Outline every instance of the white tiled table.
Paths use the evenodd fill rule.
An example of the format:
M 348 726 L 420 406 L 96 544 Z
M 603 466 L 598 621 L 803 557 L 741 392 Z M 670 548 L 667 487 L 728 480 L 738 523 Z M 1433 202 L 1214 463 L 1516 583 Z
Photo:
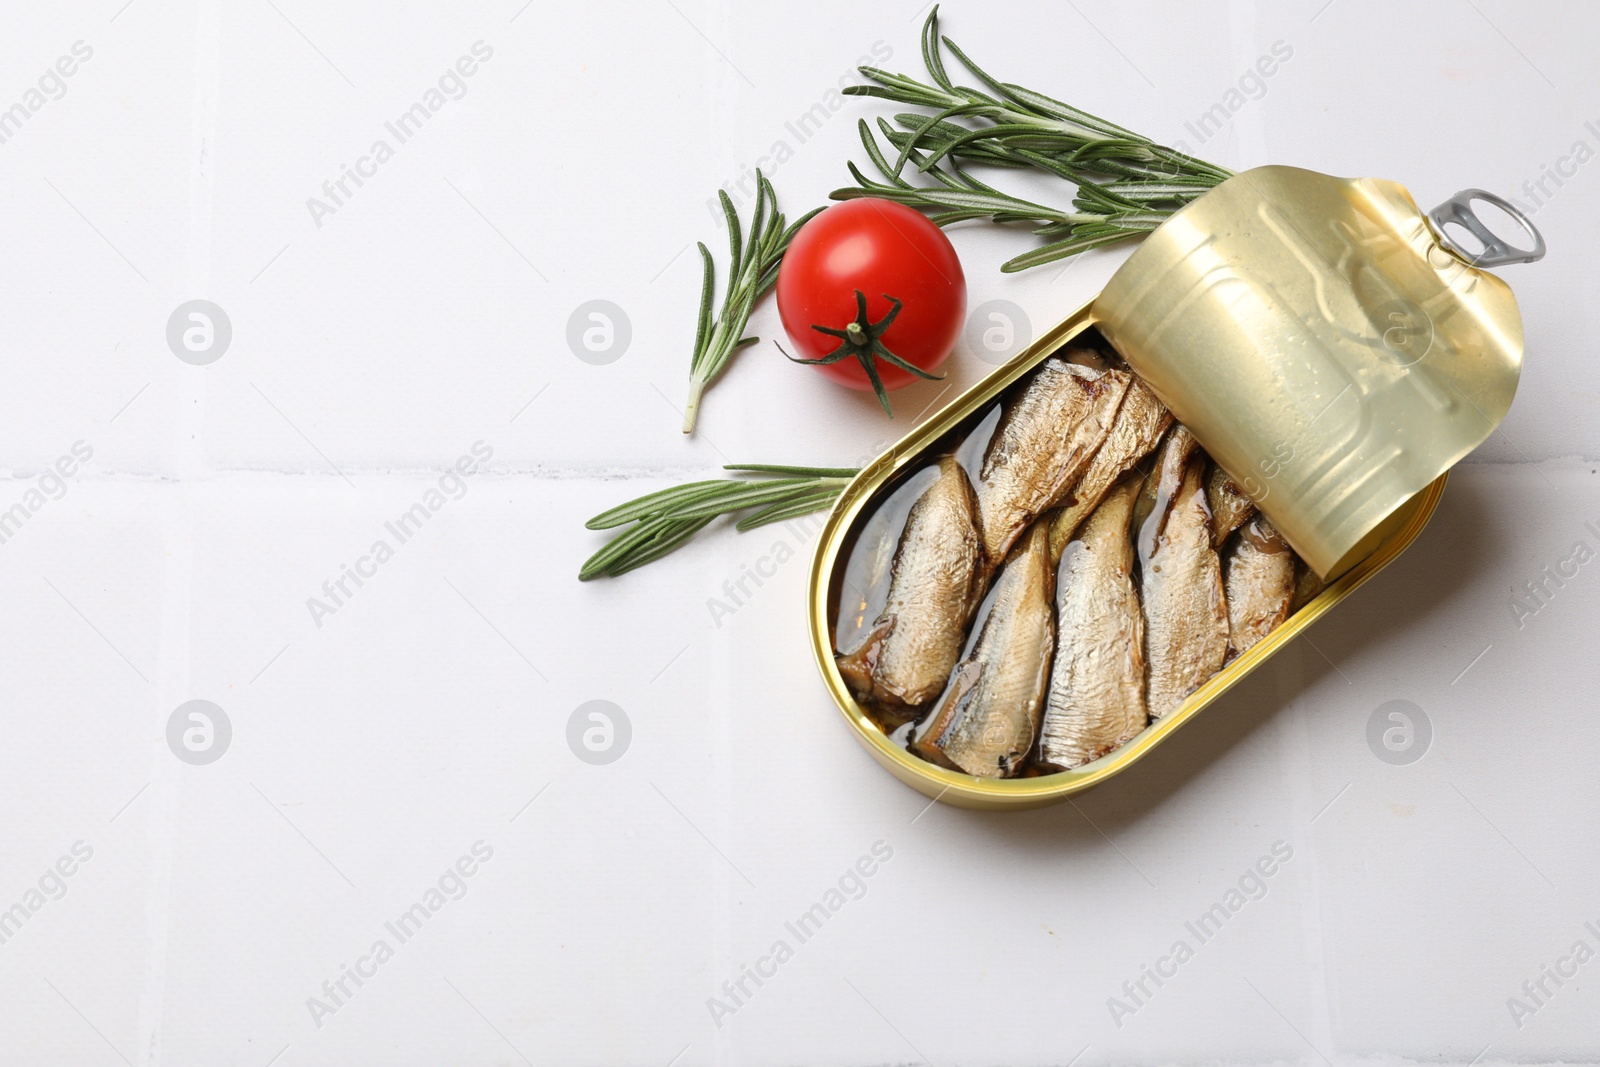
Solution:
M 1409 554 L 1137 768 L 1065 807 L 1005 817 L 934 807 L 878 770 L 842 727 L 811 665 L 801 598 L 809 541 L 799 529 L 711 536 L 626 579 L 579 586 L 574 572 L 600 541 L 581 521 L 620 500 L 739 461 L 853 463 L 905 428 L 762 346 L 744 353 L 706 401 L 700 437 L 678 435 L 699 270 L 692 241 L 722 242 L 706 195 L 784 143 L 774 180 L 794 212 L 843 184 L 857 118 L 883 109 L 829 96 L 862 55 L 917 73 L 919 14 L 909 2 L 747 6 L 691 0 L 599 4 L 317 5 L 292 0 L 13 5 L 0 38 L 0 108 L 12 105 L 81 40 L 89 53 L 0 144 L 0 466 L 11 472 L 0 502 L 29 512 L 0 545 L 5 772 L 0 775 L 0 909 L 23 906 L 0 950 L 0 1064 L 952 1064 L 1596 1062 L 1599 960 L 1516 1019 L 1507 1003 L 1581 941 L 1600 951 L 1594 628 L 1600 572 L 1587 563 L 1532 616 L 1512 612 L 1513 592 L 1600 535 L 1600 374 L 1593 356 L 1600 186 L 1596 12 L 1580 3 L 953 4 L 945 29 L 993 70 L 1235 167 L 1275 161 L 1402 180 L 1427 204 L 1472 185 L 1522 196 L 1551 242 L 1546 262 L 1508 270 L 1527 319 L 1527 373 L 1505 428 L 1457 470 L 1434 523 Z M 1028 240 L 975 226 L 953 232 L 977 303 L 1007 298 L 1042 329 L 1094 294 L 1125 252 L 1005 278 L 995 268 Z M 1395 698 L 1423 708 L 1434 735 L 1420 762 L 1391 767 L 1368 750 L 1367 718 Z M 233 324 L 229 350 L 206 367 L 175 359 L 164 334 L 174 308 L 213 300 Z M 567 350 L 567 317 L 595 298 L 621 306 L 633 335 L 621 360 L 590 366 Z M 624 758 L 592 767 L 568 750 L 567 719 L 587 700 L 613 701 L 632 724 Z M 194 698 L 221 706 L 233 733 L 222 759 L 190 766 L 168 749 L 167 719 Z M 1205 145 L 1186 131 L 1277 41 L 1293 54 Z M 1188 929 L 1277 843 L 1293 856 L 1203 945 Z M 880 842 L 871 877 L 803 944 L 788 928 Z M 478 42 L 471 77 L 402 143 L 387 130 Z M 714 621 L 706 602 L 757 557 L 794 554 L 730 617 Z M 447 501 L 402 545 L 386 529 L 443 479 Z M 783 940 L 794 951 L 748 997 L 723 992 Z M 1125 993 L 1181 939 L 1194 950 L 1161 985 Z M 358 563 L 370 575 L 332 603 L 322 589 Z M 92 455 L 60 482 L 43 473 L 78 444 Z M 333 202 L 322 188 L 359 164 L 371 174 Z M 988 369 L 965 350 L 950 365 L 957 388 Z M 459 484 L 445 473 L 476 447 L 488 459 Z M 907 416 L 941 395 L 920 385 L 903 394 Z M 1531 200 L 1546 166 L 1570 174 Z M 778 331 L 770 304 L 753 321 L 765 339 Z M 382 137 L 393 158 L 361 164 Z M 359 563 L 384 538 L 393 558 Z

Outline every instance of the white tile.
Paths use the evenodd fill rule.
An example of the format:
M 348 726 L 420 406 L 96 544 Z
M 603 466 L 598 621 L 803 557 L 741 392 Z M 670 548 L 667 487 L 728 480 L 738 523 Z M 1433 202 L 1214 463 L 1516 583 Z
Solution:
M 1402 180 L 1427 204 L 1474 185 L 1528 200 L 1552 248 L 1544 263 L 1510 269 L 1529 343 L 1521 394 L 1502 430 L 1456 471 L 1430 528 L 1394 565 L 1127 774 L 1053 810 L 993 816 L 926 804 L 859 749 L 816 679 L 804 617 L 808 529 L 708 533 L 666 561 L 618 580 L 578 584 L 577 568 L 606 538 L 581 522 L 620 501 L 741 461 L 860 464 L 988 370 L 962 343 L 943 383 L 896 394 L 896 420 L 781 357 L 771 301 L 751 318 L 764 343 L 739 355 L 704 404 L 700 435 L 680 435 L 703 239 L 726 262 L 708 194 L 766 159 L 791 216 L 823 202 L 860 153 L 854 122 L 886 109 L 828 95 L 863 55 L 916 72 L 920 14 L 879 4 L 759 10 L 709 3 L 372 9 L 285 2 L 182 7 L 113 4 L 16 12 L 0 45 L 8 104 L 80 39 L 94 54 L 0 152 L 0 334 L 8 354 L 0 420 L 0 513 L 38 489 L 44 502 L 0 547 L 7 772 L 0 776 L 0 904 L 43 902 L 0 947 L 0 1007 L 10 1059 L 31 1064 L 704 1063 L 1545 1063 L 1595 1059 L 1593 979 L 1541 979 L 1581 939 L 1600 949 L 1592 692 L 1600 570 L 1549 579 L 1579 542 L 1600 551 L 1600 384 L 1587 354 L 1595 301 L 1585 253 L 1600 236 L 1589 162 L 1560 185 L 1532 186 L 1581 140 L 1600 153 L 1585 12 L 1478 5 L 1013 5 L 944 11 L 944 29 L 994 71 L 1174 140 L 1277 41 L 1293 50 L 1262 93 L 1194 151 L 1234 167 L 1273 161 Z M 1095 294 L 1127 250 L 1016 276 L 997 271 L 1029 238 L 970 225 L 953 229 L 974 306 L 1006 298 L 1041 331 Z M 181 362 L 167 344 L 168 317 L 194 298 L 222 307 L 233 338 L 209 366 Z M 1422 709 L 1433 735 L 1419 762 L 1391 766 L 1368 748 L 1368 719 L 1396 699 Z M 222 707 L 232 734 L 222 759 L 191 765 L 167 746 L 169 718 L 194 698 Z M 615 363 L 585 363 L 567 345 L 569 319 L 594 299 L 621 307 L 631 340 Z M 591 700 L 620 707 L 631 737 L 621 760 L 594 766 L 569 749 L 569 721 Z M 382 138 L 396 151 L 318 219 L 309 208 Z M 403 144 L 386 128 L 433 87 L 449 98 Z M 1190 928 L 1240 882 L 1252 898 L 1204 941 Z M 789 927 L 833 890 L 848 901 L 802 941 Z M 439 906 L 404 940 L 387 927 L 432 891 Z M 1146 976 L 1181 940 L 1193 951 L 1160 986 Z M 759 987 L 746 975 L 782 942 L 793 951 Z M 1025 195 L 1064 200 L 1060 183 L 1016 174 Z M 820 102 L 830 117 L 803 139 L 790 123 Z M 414 535 L 389 528 L 440 493 Z M 481 41 L 473 75 L 438 81 Z M 1276 848 L 1287 857 L 1259 884 L 1248 873 Z M 457 483 L 446 472 L 477 449 L 477 473 Z M 732 616 L 707 606 L 745 580 Z M 761 557 L 782 561 L 758 586 L 745 577 Z M 846 873 L 878 849 L 870 879 Z

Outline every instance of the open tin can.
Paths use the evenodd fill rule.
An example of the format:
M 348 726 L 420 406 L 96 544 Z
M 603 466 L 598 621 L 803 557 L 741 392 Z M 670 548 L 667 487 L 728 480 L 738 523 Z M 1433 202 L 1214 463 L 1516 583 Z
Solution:
M 1467 190 L 1426 214 L 1400 185 L 1379 179 L 1344 179 L 1276 165 L 1240 173 L 1186 206 L 1144 240 L 1094 301 L 1070 315 L 863 469 L 837 501 L 822 530 L 807 589 L 811 640 L 824 681 L 857 738 L 888 771 L 928 796 L 971 809 L 1022 809 L 1057 802 L 1129 767 L 1399 555 L 1417 537 L 1439 503 L 1449 468 L 1489 436 L 1508 411 L 1520 372 L 1524 344 L 1520 316 L 1508 286 L 1484 267 L 1540 258 L 1544 241 L 1515 207 L 1481 190 Z M 873 611 L 866 595 L 847 587 L 846 572 L 859 539 L 891 495 L 994 410 L 1009 390 L 1069 344 L 1097 332 L 1157 396 L 1327 586 L 1272 631 L 1120 748 L 1075 769 L 1029 777 L 985 778 L 937 766 L 906 750 L 853 696 L 835 660 L 842 618 Z M 1528 233 L 1532 248 L 1511 247 L 1474 215 L 1473 202 L 1489 202 L 1509 214 Z M 1465 230 L 1481 248 L 1465 249 L 1456 230 Z

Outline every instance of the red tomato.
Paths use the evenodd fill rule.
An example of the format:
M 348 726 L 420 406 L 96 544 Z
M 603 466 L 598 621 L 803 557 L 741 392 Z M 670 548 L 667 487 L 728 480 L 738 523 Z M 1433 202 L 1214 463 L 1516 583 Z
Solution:
M 840 202 L 817 215 L 799 230 L 782 260 L 776 288 L 780 316 L 800 362 L 813 362 L 824 374 L 855 389 L 874 389 L 887 412 L 889 408 L 886 392 L 932 374 L 952 350 L 961 333 L 966 307 L 965 277 L 953 246 L 941 230 L 919 211 L 885 199 L 863 198 Z M 921 372 L 917 374 L 894 364 L 896 358 Z

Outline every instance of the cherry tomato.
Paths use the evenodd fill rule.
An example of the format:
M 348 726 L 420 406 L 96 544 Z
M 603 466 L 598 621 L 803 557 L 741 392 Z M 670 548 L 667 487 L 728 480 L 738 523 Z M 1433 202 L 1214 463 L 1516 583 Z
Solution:
M 782 325 L 798 353 L 790 358 L 817 366 L 824 374 L 852 388 L 875 391 L 886 412 L 890 410 L 886 392 L 929 377 L 951 352 L 961 333 L 966 309 L 965 277 L 953 246 L 943 232 L 922 213 L 886 199 L 864 198 L 841 202 L 816 215 L 797 232 L 781 263 L 776 289 Z

